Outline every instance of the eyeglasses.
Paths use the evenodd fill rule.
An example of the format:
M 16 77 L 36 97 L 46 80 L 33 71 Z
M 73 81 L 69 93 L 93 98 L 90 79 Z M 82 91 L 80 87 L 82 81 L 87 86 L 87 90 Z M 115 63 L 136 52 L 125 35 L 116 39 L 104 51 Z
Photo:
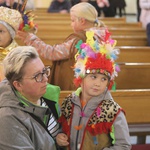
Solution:
M 45 67 L 42 72 L 37 74 L 30 78 L 24 78 L 27 79 L 35 79 L 36 82 L 42 82 L 43 80 L 43 78 L 44 74 L 47 78 L 50 74 L 50 66 L 46 67 Z

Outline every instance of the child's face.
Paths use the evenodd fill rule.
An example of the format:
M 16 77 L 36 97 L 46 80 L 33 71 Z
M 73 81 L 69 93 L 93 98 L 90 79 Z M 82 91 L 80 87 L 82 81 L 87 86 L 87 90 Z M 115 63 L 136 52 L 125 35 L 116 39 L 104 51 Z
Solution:
M 0 47 L 6 48 L 6 47 L 10 45 L 12 39 L 10 35 L 10 34 L 7 29 L 4 25 L 0 24 Z
M 104 76 L 106 75 L 95 73 L 97 74 L 90 74 L 86 75 L 86 76 L 82 81 L 81 85 L 82 89 L 82 93 L 84 93 L 84 96 L 89 97 L 89 99 L 92 97 L 97 96 L 103 93 L 105 90 L 108 84 L 108 80 L 109 81 L 107 76 Z
M 72 13 L 70 13 L 71 19 L 71 26 L 75 33 L 78 32 L 82 31 L 83 29 L 82 30 L 81 20 L 78 18 Z

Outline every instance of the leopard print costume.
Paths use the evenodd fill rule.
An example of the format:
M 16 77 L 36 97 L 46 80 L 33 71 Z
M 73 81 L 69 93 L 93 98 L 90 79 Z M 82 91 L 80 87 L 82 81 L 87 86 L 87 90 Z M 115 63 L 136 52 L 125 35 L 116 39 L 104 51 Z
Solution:
M 111 127 L 114 121 L 115 117 L 122 109 L 117 103 L 112 100 L 103 100 L 98 106 L 97 108 L 90 119 L 89 120 L 86 129 L 93 135 L 99 134 L 99 132 L 103 132 L 108 133 L 111 131 Z M 74 105 L 73 104 L 71 101 L 72 97 L 72 95 L 68 95 L 70 96 L 66 97 L 62 104 L 62 109 L 61 107 L 62 115 L 65 119 L 68 122 L 64 125 L 61 125 L 67 130 L 68 127 L 69 127 L 72 113 Z M 106 126 L 105 131 L 104 131 L 100 130 L 103 128 L 99 127 L 102 126 L 103 124 L 103 127 Z M 99 109 L 100 111 L 100 115 L 97 115 L 97 110 Z M 101 128 L 99 131 L 95 131 L 98 129 L 96 128 Z M 64 119 L 63 121 L 59 121 L 63 124 L 64 123 Z M 66 125 L 68 125 L 68 126 L 67 128 Z

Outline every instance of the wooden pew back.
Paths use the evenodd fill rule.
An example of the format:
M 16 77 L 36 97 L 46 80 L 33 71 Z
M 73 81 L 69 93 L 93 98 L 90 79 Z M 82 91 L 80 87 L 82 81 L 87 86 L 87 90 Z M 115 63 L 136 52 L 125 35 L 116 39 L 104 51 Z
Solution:
M 142 46 L 122 46 L 118 47 L 118 46 L 115 48 L 119 49 L 120 53 L 118 59 L 116 60 L 117 62 L 132 63 L 150 63 L 150 47 Z
M 149 78 L 150 70 L 150 47 L 127 47 L 123 46 L 125 47 L 120 47 L 120 54 L 118 59 L 117 60 L 117 61 L 120 65 L 121 71 L 120 71 L 118 76 L 115 80 L 117 85 L 117 89 L 150 89 L 150 82 Z
M 136 90 L 130 89 L 132 90 L 121 90 L 111 91 L 112 96 L 115 101 L 125 110 L 126 114 L 126 116 L 128 124 L 143 124 L 150 123 L 150 116 L 149 118 L 150 111 L 149 106 L 150 108 L 150 89 L 140 89 Z M 59 101 L 60 106 L 62 102 L 66 96 L 73 92 L 74 91 L 61 91 Z

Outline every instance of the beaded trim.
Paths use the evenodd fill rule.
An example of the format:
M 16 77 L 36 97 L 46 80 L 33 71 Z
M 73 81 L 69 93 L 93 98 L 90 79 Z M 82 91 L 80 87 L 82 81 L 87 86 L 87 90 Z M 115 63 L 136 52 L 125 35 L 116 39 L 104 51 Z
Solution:
M 93 70 L 88 69 L 84 72 L 86 72 L 86 74 L 91 74 L 98 73 L 103 74 L 109 77 L 111 77 L 110 73 L 105 70 L 101 69 L 91 69 Z

